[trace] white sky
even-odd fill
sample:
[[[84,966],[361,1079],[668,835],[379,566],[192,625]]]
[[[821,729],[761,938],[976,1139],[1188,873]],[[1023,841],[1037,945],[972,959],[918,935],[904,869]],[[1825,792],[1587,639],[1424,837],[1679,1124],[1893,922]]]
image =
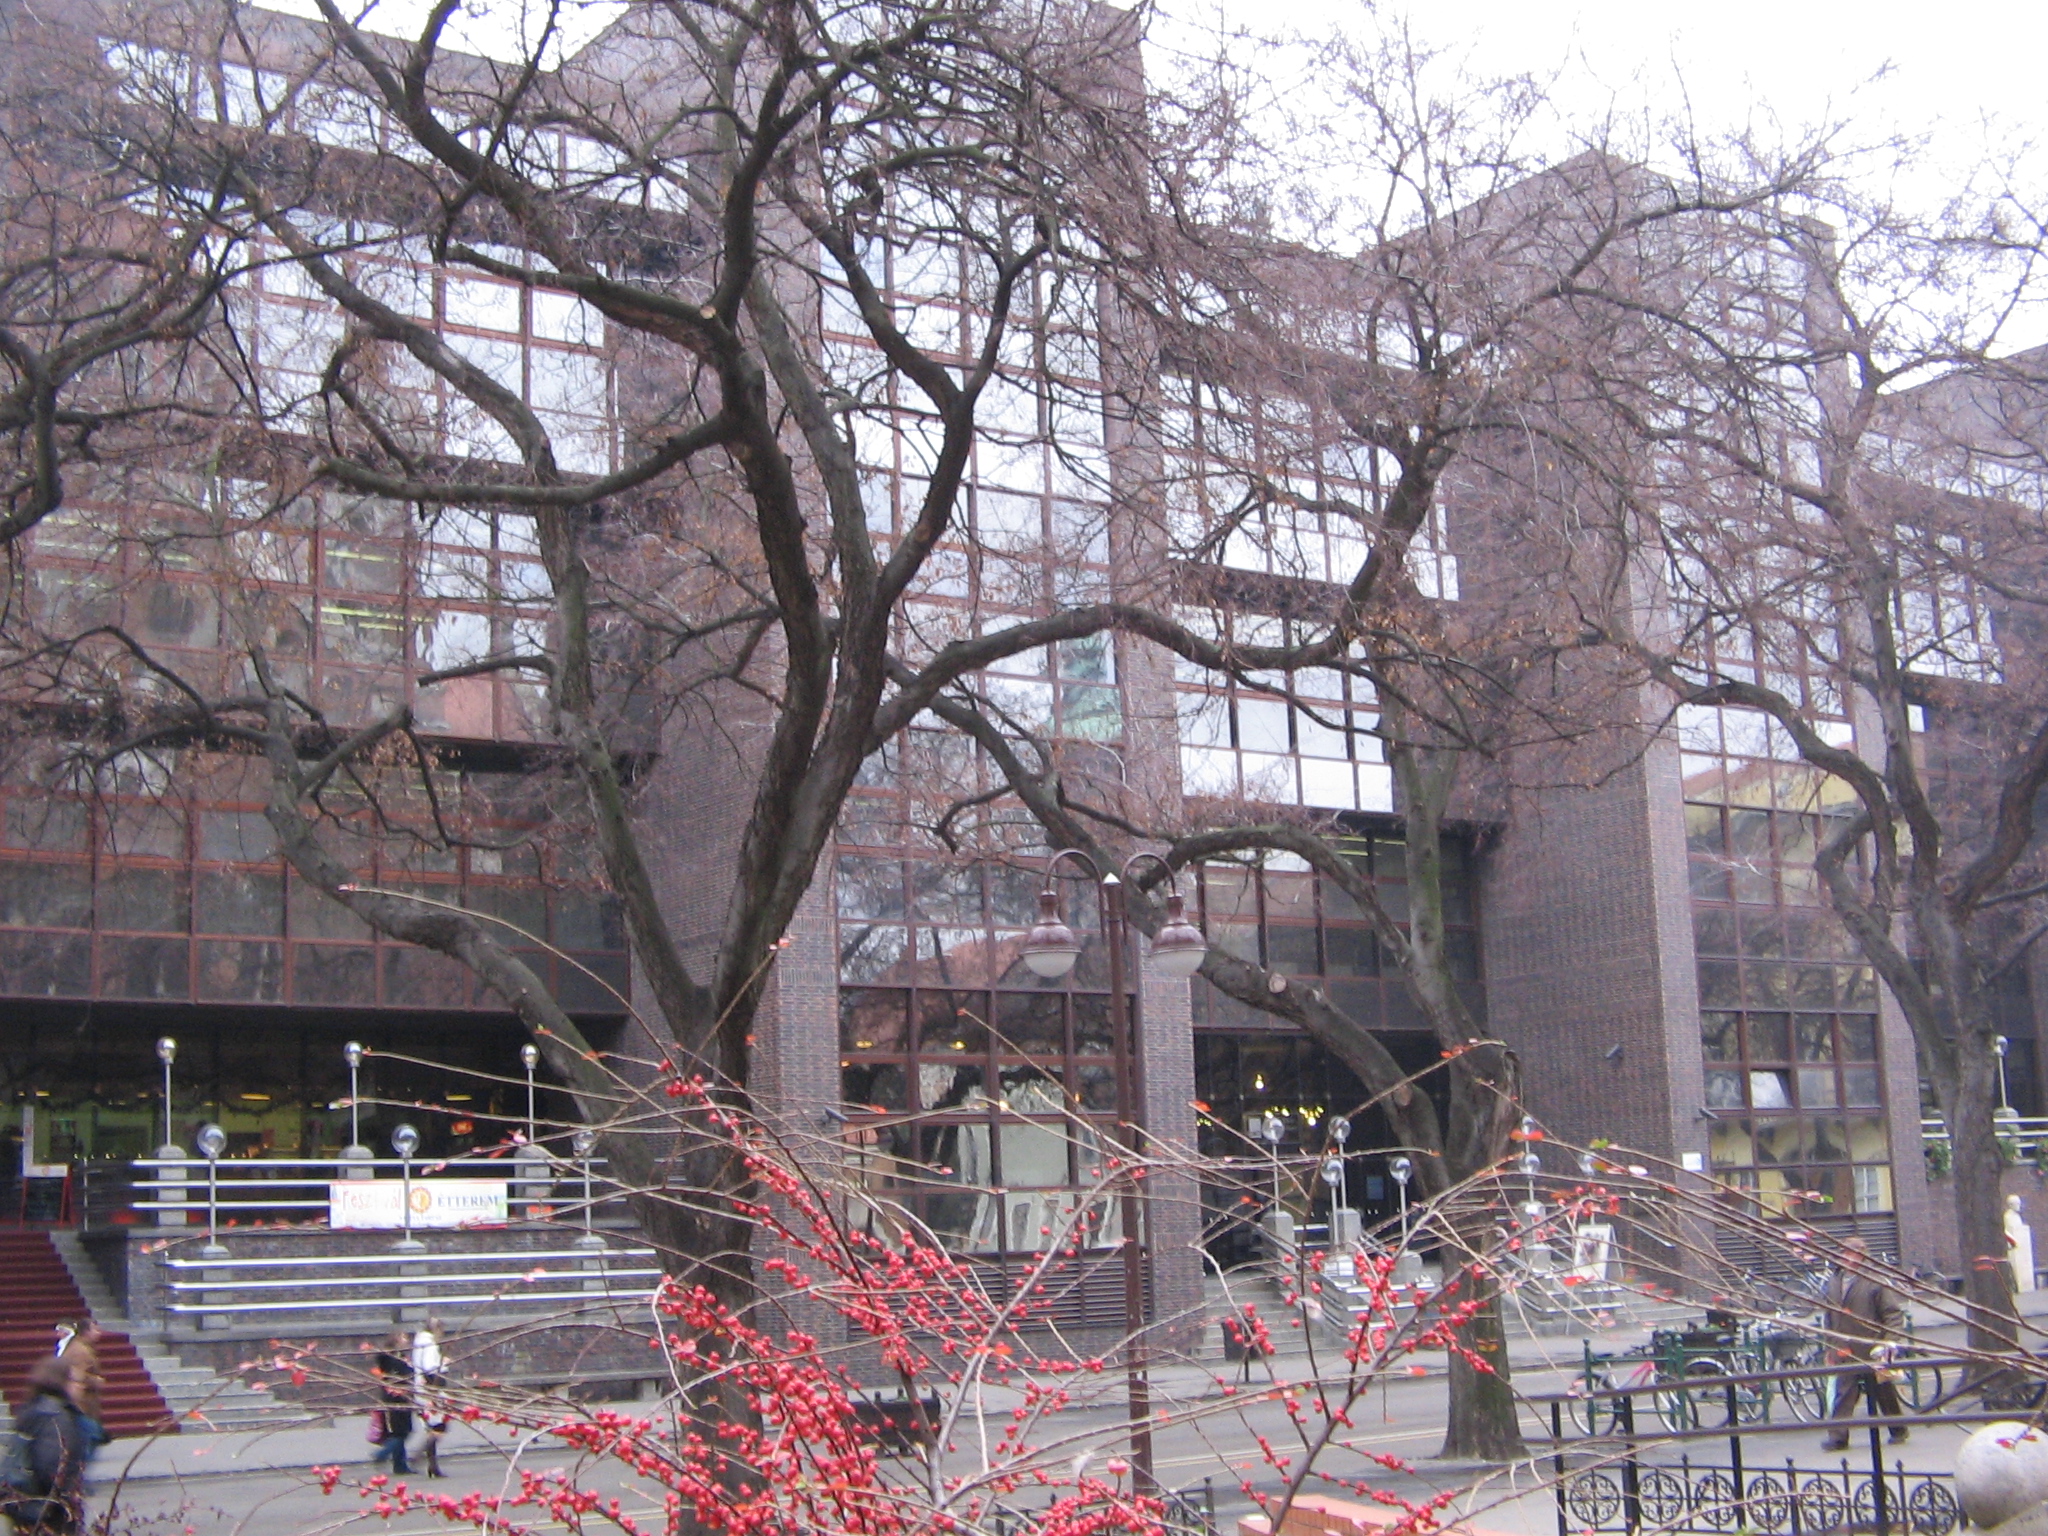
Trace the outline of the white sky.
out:
[[[1985,151],[2048,137],[2048,97],[2041,68],[2048,51],[2048,6],[2014,0],[1949,0],[1941,5],[1883,0],[1718,0],[1684,7],[1641,0],[1387,0],[1375,8],[1356,0],[1157,0],[1168,26],[1215,14],[1252,28],[1315,31],[1340,24],[1367,32],[1405,23],[1419,41],[1464,57],[1480,74],[1561,73],[1555,97],[1566,117],[1582,121],[1672,109],[1687,101],[1703,129],[1766,127],[1774,120],[1790,129],[1849,116],[1872,137],[1885,130],[1930,135],[1930,154],[1950,168],[1967,167]]]

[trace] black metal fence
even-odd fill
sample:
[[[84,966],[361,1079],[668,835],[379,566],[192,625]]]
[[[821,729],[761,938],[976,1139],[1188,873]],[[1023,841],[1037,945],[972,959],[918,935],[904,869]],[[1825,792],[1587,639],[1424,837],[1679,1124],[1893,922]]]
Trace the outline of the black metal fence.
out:
[[[1789,1371],[1716,1382],[1728,1395],[1725,1427],[1670,1434],[1651,1429],[1638,1439],[1638,1415],[1652,1412],[1650,1398],[1669,1384],[1657,1383],[1534,1399],[1549,1412],[1558,1536],[1600,1536],[1604,1533],[1672,1533],[1676,1536],[1732,1536],[1736,1532],[1778,1536],[1826,1536],[1865,1532],[1878,1536],[1949,1536],[1964,1524],[1951,1473],[1909,1471],[1901,1460],[1885,1464],[1885,1432],[1917,1423],[1990,1422],[2002,1414],[1944,1414],[1940,1419],[1879,1417],[1872,1401],[1870,1418],[1832,1420],[1840,1431],[1868,1444],[1830,1466],[1801,1466],[1788,1457],[1782,1464],[1745,1450],[1765,1428],[1738,1423],[1736,1392],[1742,1384],[1792,1381],[1844,1374],[1839,1367],[1826,1371]],[[1572,1408],[1583,1410],[1590,1400],[1604,1405],[1603,1415],[1580,1413],[1582,1421],[1607,1425],[1600,1433],[1573,1434]]]
[[[1907,1472],[1902,1463],[1856,1471],[1845,1457],[1836,1469],[1800,1468],[1791,1461],[1754,1472],[1742,1466],[1739,1455],[1726,1465],[1703,1465],[1683,1455],[1676,1465],[1647,1465],[1630,1456],[1616,1465],[1561,1472],[1557,1481],[1559,1534],[1655,1531],[1711,1536],[1738,1531],[1808,1536],[1850,1531],[1909,1536],[1948,1536],[1963,1523],[1950,1474]]]

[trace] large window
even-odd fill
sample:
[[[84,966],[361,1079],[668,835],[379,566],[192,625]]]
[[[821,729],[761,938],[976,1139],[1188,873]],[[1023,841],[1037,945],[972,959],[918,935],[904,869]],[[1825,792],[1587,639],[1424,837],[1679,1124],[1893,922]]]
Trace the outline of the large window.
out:
[[[849,1118],[850,1157],[870,1201],[854,1214],[858,1222],[882,1230],[909,1216],[960,1252],[1025,1252],[1047,1248],[1074,1222],[1068,1241],[1095,1248],[1115,1241],[1120,1229],[1115,1200],[1087,1195],[1102,1179],[1116,1139],[1117,1063],[1107,994],[1042,987],[1029,991],[880,987],[843,990],[840,1001],[842,1099]]]
[[[334,724],[358,724],[406,701],[427,730],[481,741],[533,739],[540,732],[541,683],[536,675],[509,672],[419,688],[415,675],[499,654],[537,649],[545,637],[553,590],[538,556],[530,518],[453,509],[427,510],[374,497],[308,494],[275,507],[261,484],[163,474],[81,487],[77,504],[44,520],[31,539],[38,616],[52,633],[66,633],[86,621],[120,623],[168,667],[191,679],[221,674],[253,684],[249,655],[260,652],[280,684],[308,696]]]
[[[1398,465],[1378,449],[1359,444],[1341,425],[1297,400],[1281,397],[1255,398],[1174,378],[1165,383],[1173,403],[1160,413],[1158,432],[1165,450],[1165,488],[1176,555],[1195,562],[1343,585],[1355,578],[1375,536],[1387,489],[1398,476]],[[1434,503],[1408,550],[1408,569],[1423,596],[1455,601],[1459,596],[1458,558],[1450,552],[1442,506]]]
[[[1402,977],[1382,952],[1370,920],[1338,884],[1312,873],[1291,857],[1273,856],[1261,868],[1218,864],[1201,871],[1200,904],[1204,929],[1212,945],[1285,974],[1315,982],[1338,1007],[1367,1027],[1396,1030],[1427,1028]],[[1446,838],[1442,855],[1447,950],[1462,995],[1477,1018],[1485,1011],[1472,876],[1464,846]],[[1408,916],[1404,842],[1396,833],[1378,832],[1343,839],[1340,845],[1356,869],[1370,880],[1381,903],[1398,924]],[[1193,996],[1196,1028],[1253,1029],[1277,1027],[1272,1018],[1233,1000],[1204,981],[1196,981]]]
[[[189,754],[163,766],[191,788],[181,796],[120,794],[73,798],[21,783],[3,785],[5,837],[0,839],[0,994],[21,997],[464,1010],[503,1008],[461,965],[416,946],[380,939],[353,915],[285,869],[262,811],[262,769],[242,758],[208,764]],[[624,933],[615,903],[560,854],[547,854],[526,839],[532,827],[504,819],[493,775],[445,773],[437,785],[446,814],[485,846],[449,849],[367,835],[345,853],[366,882],[491,914],[516,927],[505,935],[564,1005],[580,1013],[622,1013],[628,981]]]
[[[1181,662],[1178,666],[1177,706],[1183,793],[1331,809],[1387,812],[1393,809],[1392,777],[1376,730],[1379,718],[1370,684],[1335,669],[1305,669],[1285,674],[1251,674],[1239,679]],[[1281,646],[1303,638],[1282,619],[1184,608],[1180,621],[1227,646]]]
[[[1109,491],[1094,282],[1086,274],[1047,269],[1028,274],[1014,294],[999,369],[978,400],[975,437],[948,532],[932,553],[897,623],[901,650],[915,662],[952,640],[994,631],[1062,605],[1102,599],[1111,588]],[[882,556],[921,513],[942,437],[929,403],[910,381],[886,365],[844,287],[826,282],[821,313],[836,385],[859,405],[848,416],[870,529]],[[987,333],[988,255],[961,238],[961,219],[936,204],[897,207],[890,237],[870,243],[865,268],[912,343],[941,359],[970,359]],[[1121,740],[1124,720],[1112,643],[1102,636],[1029,651],[992,667],[978,679],[983,695],[1021,732],[1102,741]]]
[[[1070,975],[1055,982],[1035,976],[1019,957],[1043,875],[1031,865],[841,852],[835,869],[840,965],[841,1096],[856,1179],[873,1197],[854,1218],[877,1229],[910,1218],[961,1252],[1026,1252],[1043,1245],[1085,1203],[1083,1193],[1102,1178],[1119,1102],[1118,1065],[1094,888],[1084,881],[1062,881],[1064,913],[1085,949]],[[1118,1232],[1114,1201],[1098,1201],[1086,1209],[1083,1246],[1109,1244]]]
[[[1818,809],[1696,802],[1686,808],[1703,1047],[1711,1163],[1716,1177],[1757,1195],[1771,1212],[1799,1217],[1889,1211],[1893,1205],[1878,1036],[1876,979],[1821,896],[1813,863],[1818,844],[1838,822]],[[1803,785],[1806,806],[1819,806],[1819,787],[1811,774],[1784,776],[1787,790]],[[1776,776],[1746,781],[1750,790],[1775,788]]]

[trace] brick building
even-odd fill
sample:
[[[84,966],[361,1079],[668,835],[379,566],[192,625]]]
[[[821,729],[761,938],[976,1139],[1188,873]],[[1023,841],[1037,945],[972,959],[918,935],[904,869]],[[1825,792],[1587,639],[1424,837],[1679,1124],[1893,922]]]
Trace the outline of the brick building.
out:
[[[1594,787],[1474,792],[1446,849],[1452,964],[1470,1007],[1522,1057],[1532,1111],[1567,1137],[1609,1136],[1748,1187],[1789,1219],[1852,1224],[1912,1262],[1941,1263],[1912,1039],[1822,907],[1810,871],[1830,795],[1743,710],[1696,711]],[[482,1075],[512,1076],[520,1028],[458,965],[372,934],[286,872],[265,829],[260,779],[231,753],[184,747],[110,789],[54,786],[24,749],[6,779],[0,942],[6,1088],[33,1116],[32,1162],[140,1156],[161,1132],[153,1040],[181,1040],[173,1140],[216,1119],[238,1153],[327,1157],[343,1143],[341,1042],[350,1038]],[[1047,984],[1020,962],[1044,853],[1023,830],[1007,856],[965,860],[930,836],[930,809],[988,788],[957,735],[916,725],[870,761],[790,934],[759,1029],[761,1099],[796,1125],[845,1122],[860,1179],[999,1272],[1090,1185],[1113,1138],[1120,1083],[1104,957],[1091,936],[1071,978]],[[465,818],[460,845],[371,830],[355,854],[366,881],[504,917],[545,945],[529,951],[555,993],[601,1043],[639,1050],[620,1003],[638,990],[617,911],[575,838],[523,834],[553,823],[539,685],[500,673],[421,688],[417,673],[465,663],[544,628],[551,603],[525,519],[318,492],[291,497],[262,520],[274,652],[291,651],[307,691],[343,723],[412,690],[440,785]],[[1209,501],[1176,509],[1201,535],[1178,543],[1142,516],[1163,480],[1258,448],[1292,413],[1188,390],[1167,413],[1123,418],[1107,402],[1130,391],[1173,395],[1180,366],[1104,345],[1105,301],[1078,283],[1048,282],[1022,299],[1037,350],[1002,378],[967,474],[961,538],[905,615],[905,645],[925,648],[1096,597],[1159,600],[1200,564],[1245,577],[1228,606],[1181,598],[1184,619],[1247,644],[1275,643],[1301,600],[1344,580],[1369,547],[1356,519],[1313,508],[1380,505],[1388,471],[1369,454],[1319,454],[1298,489],[1227,532]],[[983,674],[981,696],[1152,804],[1227,800],[1323,815],[1398,913],[1403,827],[1371,697],[1333,670],[1262,688],[1256,678],[1179,672],[1154,649],[1103,634],[1050,645]],[[260,477],[135,468],[94,476],[27,541],[25,565],[44,614],[108,614],[191,669],[224,667],[245,649],[223,619],[221,569],[131,534],[141,522],[190,529],[275,493]],[[490,361],[594,474],[620,463],[627,403],[658,391],[658,372],[536,269],[514,282],[366,236],[360,256],[466,354]],[[1309,1146],[1363,1091],[1307,1037],[1207,985],[1143,976],[1138,1074],[1152,1134],[1221,1151],[1257,1116],[1283,1115],[1289,1146]],[[1191,873],[1189,906],[1215,945],[1317,986],[1418,1071],[1440,1050],[1361,913],[1333,884],[1281,859]],[[685,954],[717,946],[728,870],[750,806],[759,706],[724,698],[716,733],[685,712],[651,726],[639,808],[654,875]],[[309,32],[276,22],[273,58],[192,60],[95,14],[81,23],[138,105],[167,90],[196,118],[370,155],[390,130],[363,97],[272,97]],[[285,426],[344,335],[339,316],[279,252],[234,289]],[[956,246],[911,235],[869,253],[878,285],[940,349],[968,355],[986,293]],[[1433,603],[1483,604],[1505,575],[1492,524],[1514,514],[1455,478],[1408,555],[1417,590]],[[875,536],[902,539],[930,464],[914,411],[885,391],[848,418]],[[516,1088],[386,1062],[376,1096],[437,1102],[428,1151],[492,1142],[519,1118]],[[1203,1211],[1187,1189],[1154,1211],[1155,1304],[1164,1317],[1198,1306]],[[492,430],[428,386],[421,399],[436,454],[491,459]],[[2035,1005],[2016,985],[2009,1017],[2016,1106],[2038,1108]],[[853,369],[876,344],[827,282],[818,337]],[[1371,1217],[1392,1209],[1379,1131],[1360,1132],[1354,1193]],[[1074,1322],[1114,1322],[1122,1302],[1107,1271],[1073,1293]],[[672,235],[677,212],[644,187],[626,222]],[[568,169],[594,161],[595,145],[558,131],[546,152]],[[1096,915],[1069,890],[1068,921],[1092,936]],[[608,61],[602,39],[571,70]],[[1645,694],[1630,728],[1659,717]]]

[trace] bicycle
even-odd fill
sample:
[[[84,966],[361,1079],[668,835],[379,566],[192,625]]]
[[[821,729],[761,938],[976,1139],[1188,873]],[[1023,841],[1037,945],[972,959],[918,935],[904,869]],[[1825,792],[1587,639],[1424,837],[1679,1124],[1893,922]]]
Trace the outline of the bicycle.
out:
[[[1648,1395],[1652,1410],[1668,1433],[1714,1427],[1717,1413],[1725,1424],[1729,1392],[1735,1395],[1736,1416],[1743,1422],[1753,1422],[1767,1409],[1754,1384],[1714,1387],[1708,1379],[1733,1375],[1725,1363],[1708,1356],[1673,1359],[1672,1347],[1659,1334],[1650,1343],[1627,1352],[1601,1353],[1585,1344],[1582,1374],[1571,1384],[1572,1393],[1593,1393],[1625,1388],[1659,1387]],[[1628,1411],[1629,1425],[1624,1426],[1623,1399],[1575,1395],[1566,1407],[1573,1424],[1585,1436],[1606,1436],[1633,1427],[1633,1410]],[[1614,1366],[1630,1359],[1639,1363],[1617,1381]]]

